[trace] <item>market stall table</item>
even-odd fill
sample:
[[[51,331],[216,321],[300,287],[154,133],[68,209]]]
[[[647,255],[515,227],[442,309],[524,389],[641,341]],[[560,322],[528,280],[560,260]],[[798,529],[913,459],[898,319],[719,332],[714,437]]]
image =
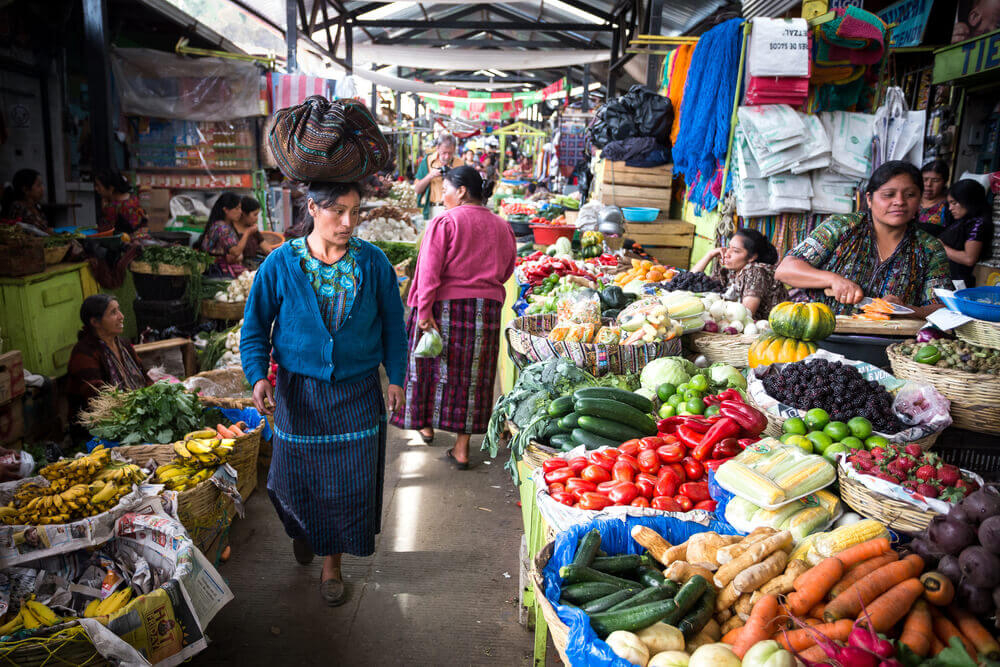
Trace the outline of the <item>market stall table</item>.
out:
[[[913,337],[926,323],[923,319],[895,318],[888,320],[863,320],[839,315],[836,319],[836,327],[833,335],[818,343],[819,347],[851,358],[863,361],[879,367],[888,367],[889,363],[885,348],[906,338]]]

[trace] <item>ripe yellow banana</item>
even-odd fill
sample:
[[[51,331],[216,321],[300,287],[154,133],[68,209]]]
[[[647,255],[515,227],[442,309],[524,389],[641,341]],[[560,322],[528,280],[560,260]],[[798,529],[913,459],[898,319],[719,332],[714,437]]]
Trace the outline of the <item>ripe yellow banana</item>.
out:
[[[188,450],[185,442],[180,441],[173,443],[173,448],[176,454],[183,459],[188,459],[192,457],[192,453]]]
[[[85,608],[84,613],[84,617],[89,618],[95,617],[97,615],[96,612],[98,608],[102,601],[101,599],[95,598],[88,603]]]
[[[132,591],[131,587],[127,587],[110,595],[101,602],[96,611],[96,616],[104,616],[115,612],[122,608],[130,599],[132,595]]]
[[[20,611],[14,618],[4,625],[0,626],[0,636],[9,635],[21,628],[25,626]]]
[[[25,628],[32,629],[45,625],[42,621],[33,615],[27,605],[22,604],[20,614]]]
[[[97,493],[90,498],[92,504],[99,504],[111,499],[115,494],[118,488],[113,484],[109,483]]]
[[[44,625],[49,626],[54,625],[59,622],[59,619],[53,611],[48,606],[33,600],[29,600],[24,603],[30,612]]]
[[[184,441],[195,439],[209,439],[216,438],[218,434],[215,430],[206,428],[186,434],[184,437]]]
[[[192,439],[185,442],[186,449],[194,455],[211,453],[214,448],[219,445],[219,439]]]

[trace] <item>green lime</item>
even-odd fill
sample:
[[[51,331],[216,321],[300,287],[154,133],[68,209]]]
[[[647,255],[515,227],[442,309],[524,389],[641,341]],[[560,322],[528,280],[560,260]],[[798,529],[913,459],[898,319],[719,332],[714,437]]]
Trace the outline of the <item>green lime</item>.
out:
[[[863,440],[871,435],[873,431],[872,425],[869,420],[863,417],[854,417],[848,421],[847,425],[851,432],[852,436]]]
[[[665,402],[676,393],[676,387],[669,383],[663,383],[657,387],[656,392],[658,397],[661,402]]]
[[[710,405],[705,408],[704,416],[708,417],[718,415],[720,411],[720,407],[717,405]]]
[[[683,383],[676,386],[676,393],[682,394],[687,391],[691,389],[690,383]]]
[[[820,408],[813,408],[806,413],[805,422],[810,430],[821,430],[829,423],[830,419],[829,414],[824,410]]]
[[[782,428],[783,432],[786,433],[802,435],[806,435],[807,429],[805,422],[801,417],[793,417],[788,419],[783,423]]]
[[[850,434],[849,428],[844,422],[836,421],[831,421],[823,429],[824,433],[837,442],[841,441]]]
[[[709,386],[708,379],[703,375],[699,374],[692,377],[689,382],[691,388],[699,391],[703,392],[707,390]]]
[[[883,447],[888,446],[889,442],[884,436],[878,435],[872,435],[864,440],[864,444],[866,448],[870,450],[879,447]]]
[[[786,444],[798,446],[806,452],[811,454],[813,451],[813,443],[805,436],[792,434],[786,442]]]
[[[790,438],[800,434],[789,433],[785,433],[779,438],[780,442],[787,444],[788,440]]]
[[[831,444],[823,453],[823,456],[832,463],[835,463],[837,459],[836,456],[837,454],[849,451],[848,446],[841,442]]]
[[[667,404],[672,406],[676,408],[685,401],[683,397],[680,393],[675,393],[669,397],[666,401]]]
[[[833,439],[825,433],[821,431],[813,431],[806,436],[812,443],[815,451],[822,454],[833,442]]]
[[[678,407],[676,412],[677,416],[689,416],[694,414],[686,408],[685,403],[681,403]]]
[[[662,419],[666,419],[675,416],[676,412],[676,407],[668,403],[663,403],[660,407],[658,411],[658,416]]]
[[[851,449],[864,449],[864,444],[861,439],[854,436],[849,436],[842,439],[840,443]]]
[[[684,404],[687,410],[691,413],[700,415],[704,413],[705,409],[704,401],[700,398],[692,398]]]

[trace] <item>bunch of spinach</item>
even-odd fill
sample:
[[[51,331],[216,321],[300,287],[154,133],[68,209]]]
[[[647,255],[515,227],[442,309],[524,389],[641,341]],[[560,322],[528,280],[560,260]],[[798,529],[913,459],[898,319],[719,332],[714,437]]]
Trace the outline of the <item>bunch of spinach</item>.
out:
[[[185,298],[195,311],[196,317],[200,311],[200,306],[203,290],[203,273],[216,259],[211,255],[187,246],[177,245],[168,245],[164,246],[148,246],[143,249],[141,259],[152,267],[155,272],[160,264],[164,264],[187,268],[190,275],[185,292]]]
[[[124,391],[114,388],[105,388],[95,400],[111,407],[94,416],[95,420],[89,423],[91,435],[126,445],[141,444],[165,444],[181,439],[186,433],[199,429],[203,424],[203,411],[196,396],[188,391],[180,384],[172,384],[162,381],[134,391]]]

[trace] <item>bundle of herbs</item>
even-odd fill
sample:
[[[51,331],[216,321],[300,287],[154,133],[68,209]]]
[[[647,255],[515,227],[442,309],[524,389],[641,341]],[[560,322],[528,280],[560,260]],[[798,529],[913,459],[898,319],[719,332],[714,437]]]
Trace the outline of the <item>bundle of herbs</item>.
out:
[[[190,274],[185,293],[185,298],[194,310],[196,315],[200,312],[200,306],[203,290],[203,273],[216,259],[211,255],[187,246],[177,245],[168,245],[164,246],[149,246],[143,249],[141,260],[149,264],[155,272],[160,264],[164,264],[187,268]]]
[[[204,423],[203,410],[195,395],[185,390],[182,384],[172,384],[162,381],[147,387],[132,391],[124,391],[111,387],[105,387],[90,403],[79,419],[81,424],[88,427],[93,436],[126,445],[141,444],[165,444],[181,439],[184,435],[201,427]]]

